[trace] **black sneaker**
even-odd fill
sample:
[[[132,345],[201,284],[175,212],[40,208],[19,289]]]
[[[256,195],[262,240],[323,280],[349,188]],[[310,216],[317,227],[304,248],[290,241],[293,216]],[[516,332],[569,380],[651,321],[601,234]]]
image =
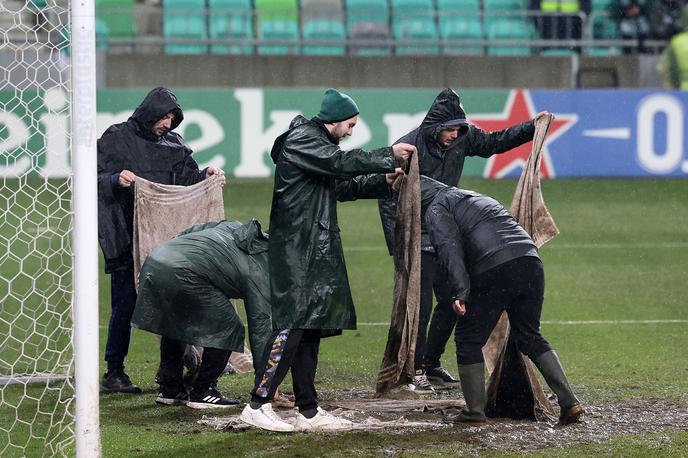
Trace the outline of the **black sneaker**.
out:
[[[196,409],[219,408],[226,408],[238,405],[240,403],[238,400],[228,399],[214,387],[212,386],[207,389],[202,391],[194,389],[190,392],[187,406]]]
[[[143,391],[137,386],[132,383],[128,375],[122,370],[117,370],[115,371],[105,373],[100,383],[101,391],[114,393],[117,392],[135,394],[139,394]]]
[[[425,372],[428,379],[431,383],[436,384],[447,386],[456,386],[460,385],[460,381],[454,378],[446,369],[440,366],[433,368],[426,368]]]
[[[155,402],[158,404],[171,405],[185,405],[189,402],[189,397],[186,391],[182,389],[178,388],[171,388],[163,386],[160,386]]]

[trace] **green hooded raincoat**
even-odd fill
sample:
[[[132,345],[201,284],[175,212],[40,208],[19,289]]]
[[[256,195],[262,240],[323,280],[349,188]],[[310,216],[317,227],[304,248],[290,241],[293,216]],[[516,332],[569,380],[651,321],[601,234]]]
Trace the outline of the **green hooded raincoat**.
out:
[[[276,165],[274,190],[270,220],[269,258],[270,264],[273,329],[323,329],[322,336],[336,334],[342,329],[356,329],[356,317],[350,290],[339,231],[336,208],[337,201],[354,200],[358,198],[377,198],[391,195],[383,172],[393,172],[396,163],[390,146],[368,152],[360,149],[342,151],[318,119],[307,120],[298,115],[292,122],[288,131],[277,138],[270,154]]]
[[[132,322],[135,327],[190,344],[239,352],[243,352],[244,334],[243,325],[229,299],[243,299],[248,320],[250,344],[253,351],[262,352],[272,331],[270,315],[268,268],[268,237],[262,231],[258,221],[252,220],[245,224],[234,221],[215,222],[194,226],[167,242],[156,247],[147,258],[142,268],[139,292]]]

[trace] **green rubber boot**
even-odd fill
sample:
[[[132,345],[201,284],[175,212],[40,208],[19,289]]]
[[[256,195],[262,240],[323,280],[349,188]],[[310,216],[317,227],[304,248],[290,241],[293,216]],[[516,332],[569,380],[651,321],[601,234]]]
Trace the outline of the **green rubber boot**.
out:
[[[455,421],[467,423],[484,423],[486,419],[485,413],[486,399],[485,384],[484,380],[485,368],[484,362],[470,365],[458,365],[461,387],[466,405],[455,419]]]
[[[557,395],[558,403],[561,411],[559,419],[559,423],[563,425],[576,422],[584,412],[584,410],[571,388],[557,355],[554,351],[547,351],[533,360],[536,366],[543,376],[550,389]]]

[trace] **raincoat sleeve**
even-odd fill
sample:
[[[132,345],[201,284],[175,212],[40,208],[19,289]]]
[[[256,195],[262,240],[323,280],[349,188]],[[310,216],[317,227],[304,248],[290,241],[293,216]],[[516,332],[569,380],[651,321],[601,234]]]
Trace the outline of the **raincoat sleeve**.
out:
[[[465,263],[465,257],[456,223],[451,212],[439,210],[435,207],[430,207],[426,216],[426,221],[429,234],[436,252],[436,255],[442,269],[446,272],[449,291],[453,300],[458,299],[466,301],[470,293],[470,278]]]
[[[530,120],[499,131],[492,132],[488,132],[473,126],[468,130],[468,141],[466,149],[468,156],[478,156],[487,158],[495,154],[503,153],[532,140],[535,132],[534,122]]]
[[[97,179],[98,201],[98,238],[106,263],[118,259],[131,242],[123,209],[116,197],[116,192],[129,192],[129,190],[114,188],[111,180],[112,174],[122,170],[114,170],[111,159],[119,154],[116,141],[110,141],[114,136],[106,132],[97,143]]]
[[[264,273],[265,280],[257,283],[250,282],[245,293],[244,303],[248,325],[250,347],[253,355],[254,368],[257,372],[263,352],[272,333],[271,308],[271,304],[269,298],[270,293],[267,268],[266,266]]]
[[[340,179],[336,181],[336,193],[338,201],[351,201],[363,198],[375,198],[388,197],[392,195],[390,188],[387,184],[385,174],[370,174],[368,175],[361,175],[351,179]]]
[[[353,177],[364,174],[390,172],[394,171],[395,162],[391,146],[370,151],[359,149],[343,151],[336,145],[331,142],[324,135],[312,135],[312,132],[306,129],[301,130],[297,129],[288,136],[283,149],[283,158],[308,173],[340,177]]]

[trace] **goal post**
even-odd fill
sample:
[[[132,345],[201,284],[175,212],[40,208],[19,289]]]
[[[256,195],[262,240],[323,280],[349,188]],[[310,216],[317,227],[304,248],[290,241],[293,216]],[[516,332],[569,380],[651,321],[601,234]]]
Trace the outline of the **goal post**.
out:
[[[0,196],[0,456],[100,456],[98,366],[98,262],[97,233],[95,35],[94,0],[5,0],[0,3]]]
[[[98,358],[98,266],[97,247],[98,243],[97,198],[96,107],[96,84],[95,9],[94,0],[72,0],[71,8],[72,30],[72,98],[71,137],[73,177],[74,243],[74,293],[73,297],[75,369],[76,420],[75,429],[77,457],[92,457],[100,455]]]

